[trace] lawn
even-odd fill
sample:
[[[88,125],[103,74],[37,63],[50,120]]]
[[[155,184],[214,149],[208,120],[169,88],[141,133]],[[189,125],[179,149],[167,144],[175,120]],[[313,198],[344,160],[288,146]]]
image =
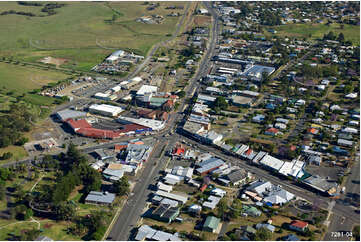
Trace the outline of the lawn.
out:
[[[59,72],[42,70],[31,68],[25,66],[9,64],[5,63],[0,63],[0,76],[1,84],[0,88],[8,91],[13,91],[17,94],[21,94],[27,91],[39,88],[49,83],[56,82],[65,79],[69,76]],[[43,103],[44,97],[39,103]],[[31,95],[30,98],[35,99]]]
[[[0,229],[0,240],[4,241],[7,240],[12,237],[10,234],[10,233],[16,236],[20,236],[21,232],[25,230],[35,229],[37,228],[37,224],[34,222],[25,221],[18,223],[9,225]]]
[[[341,29],[340,24],[332,24],[328,26],[324,24],[286,24],[288,25],[283,25],[272,28],[278,31],[277,32],[276,35],[283,36],[297,37],[304,38],[304,37],[308,38],[311,33],[312,38],[322,38],[324,34],[326,34],[331,31],[338,35],[341,31],[344,35],[346,40],[351,40],[354,45],[359,45],[360,41],[360,26],[350,25],[344,24],[344,29]]]
[[[0,155],[7,152],[11,152],[13,155],[10,159],[6,160],[0,160],[0,164],[2,163],[6,163],[10,161],[13,161],[20,160],[26,156],[27,156],[27,152],[25,150],[22,146],[9,146],[5,148],[0,148]]]
[[[185,3],[177,2],[161,2],[159,7],[151,11],[146,10],[147,6],[140,2],[113,2],[109,3],[99,2],[67,2],[65,7],[56,9],[57,14],[44,17],[31,17],[16,15],[6,15],[0,16],[0,32],[9,34],[1,36],[0,45],[0,56],[12,57],[16,59],[33,62],[39,61],[41,58],[49,56],[57,58],[64,58],[69,61],[62,67],[69,67],[84,71],[88,71],[95,65],[116,49],[133,49],[140,54],[145,55],[155,43],[168,38],[174,31],[179,18],[166,16],[172,12],[181,12],[185,10],[165,10],[166,5],[185,5]],[[136,18],[146,15],[154,14],[162,15],[165,19],[161,24],[147,24],[135,22]],[[2,10],[22,9],[27,12],[39,13],[38,7],[19,6],[16,2],[0,3]],[[113,24],[108,22],[114,18]]]

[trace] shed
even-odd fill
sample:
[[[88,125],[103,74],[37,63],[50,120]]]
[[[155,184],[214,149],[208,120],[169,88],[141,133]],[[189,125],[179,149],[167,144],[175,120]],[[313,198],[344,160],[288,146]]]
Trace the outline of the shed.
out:
[[[220,219],[213,216],[208,216],[206,219],[206,220],[203,226],[203,230],[206,231],[210,232],[215,233],[220,223]]]

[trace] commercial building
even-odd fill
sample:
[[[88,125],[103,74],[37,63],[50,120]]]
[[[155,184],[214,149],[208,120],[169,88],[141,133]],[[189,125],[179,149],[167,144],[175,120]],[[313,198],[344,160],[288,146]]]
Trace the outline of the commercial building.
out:
[[[137,166],[141,166],[144,161],[145,163],[148,159],[151,153],[153,148],[150,146],[145,145],[129,144],[126,151],[126,155],[125,162],[128,164],[133,164]]]
[[[136,95],[139,96],[143,96],[147,94],[153,94],[157,93],[158,89],[158,87],[149,85],[144,85],[137,91]]]
[[[217,158],[210,158],[196,165],[200,168],[198,168],[197,167],[196,172],[202,175],[204,175],[218,168],[224,164],[226,163],[222,160]]]
[[[89,204],[104,205],[111,205],[113,202],[115,198],[115,194],[106,192],[103,192],[91,191],[85,199],[85,203]]]
[[[79,111],[68,109],[64,109],[64,110],[57,112],[56,115],[58,119],[64,122],[65,120],[70,119],[74,119],[83,118],[87,116],[87,113],[85,112]]]
[[[146,127],[150,129],[150,131],[159,131],[165,128],[166,122],[164,121],[151,119],[143,118],[133,118],[121,116],[117,120],[118,122],[122,122],[122,120],[126,120],[126,121],[140,125]]]
[[[93,113],[94,114],[99,114],[105,116],[113,117],[117,116],[122,112],[124,111],[121,107],[104,104],[94,104],[89,107],[89,112]]]
[[[315,175],[304,179],[302,182],[304,182],[302,183],[309,186],[312,188],[322,192],[327,195],[332,196],[336,195],[337,189],[337,183],[328,181],[324,178],[321,177],[317,175]]]

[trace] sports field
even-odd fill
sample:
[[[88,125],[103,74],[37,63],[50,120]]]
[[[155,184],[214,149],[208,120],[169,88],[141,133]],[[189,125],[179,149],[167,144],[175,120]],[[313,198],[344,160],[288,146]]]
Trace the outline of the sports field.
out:
[[[322,38],[324,34],[326,34],[332,31],[337,35],[342,32],[345,36],[345,40],[350,40],[354,45],[359,45],[360,41],[360,26],[344,24],[343,30],[340,24],[332,24],[328,26],[324,24],[318,23],[320,24],[290,24],[279,26],[272,28],[277,31],[276,35],[280,36],[284,36],[304,38],[304,37],[309,38],[310,33],[313,38]]]
[[[171,17],[167,15],[173,12],[181,13],[185,10],[177,9],[165,9],[166,6],[186,6],[181,2],[159,2],[159,6],[152,10],[145,10],[150,5],[145,5],[141,2],[65,2],[66,6],[55,9],[58,14],[42,17],[32,17],[12,14],[0,16],[0,33],[8,33],[0,37],[0,56],[11,56],[15,59],[34,62],[46,57],[64,58],[69,61],[62,66],[70,67],[80,70],[87,71],[116,49],[132,49],[144,56],[154,44],[169,37],[173,32],[180,17]],[[41,7],[27,6],[22,6],[14,2],[0,2],[1,11],[15,10],[39,14]],[[161,14],[165,19],[159,24],[149,24],[134,22],[137,17]]]

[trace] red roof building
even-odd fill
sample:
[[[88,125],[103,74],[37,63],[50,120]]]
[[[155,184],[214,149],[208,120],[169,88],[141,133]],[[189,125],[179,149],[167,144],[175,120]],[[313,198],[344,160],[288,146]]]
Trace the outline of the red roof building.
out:
[[[117,145],[117,143],[114,147],[115,152],[116,151],[120,151],[126,149],[128,146],[128,144],[121,145]]]
[[[176,156],[182,156],[184,154],[185,150],[180,144],[178,147],[177,145],[173,151],[173,155]]]
[[[289,224],[289,228],[297,231],[303,231],[308,227],[308,223],[303,221],[298,220],[294,220]]]

